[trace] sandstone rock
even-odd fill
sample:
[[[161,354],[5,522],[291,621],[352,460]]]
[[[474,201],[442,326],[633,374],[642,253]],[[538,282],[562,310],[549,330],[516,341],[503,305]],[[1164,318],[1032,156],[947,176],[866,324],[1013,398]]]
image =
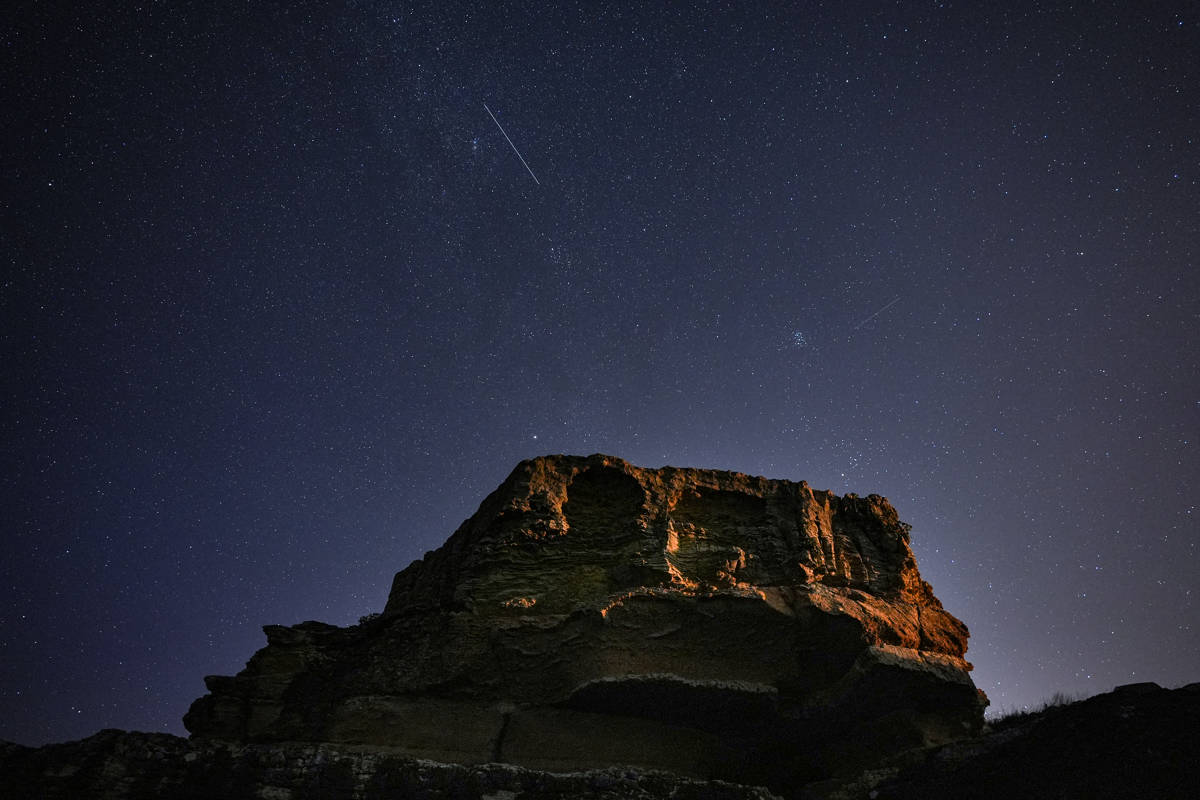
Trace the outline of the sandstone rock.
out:
[[[884,754],[950,741],[979,731],[985,700],[969,679],[966,626],[944,610],[918,572],[904,525],[886,499],[816,491],[806,484],[711,470],[639,468],[607,455],[550,456],[523,462],[442,547],[398,573],[382,616],[345,629],[313,622],[265,628],[268,643],[238,676],[206,678],[209,694],[194,703],[184,722],[196,737],[244,742],[312,741],[375,746],[418,757],[464,764],[503,762],[539,769],[566,770],[619,765],[786,788],[858,770]]]

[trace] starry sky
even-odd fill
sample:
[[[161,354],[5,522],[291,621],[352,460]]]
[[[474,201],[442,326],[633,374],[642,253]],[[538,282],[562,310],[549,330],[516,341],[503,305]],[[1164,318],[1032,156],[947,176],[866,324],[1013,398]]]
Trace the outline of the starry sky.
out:
[[[4,22],[0,258],[0,493],[0,738],[31,744],[80,738],[105,727],[185,733],[180,720],[207,674],[234,674],[264,641],[260,625],[316,619],[343,625],[382,609],[393,573],[440,544],[521,459],[548,453],[611,453],[639,465],[724,468],[889,498],[912,527],[917,562],[947,608],[970,626],[975,679],[999,712],[1148,679],[1169,687],[1200,679],[1197,552],[1200,415],[1200,12],[1185,2],[399,3],[19,3]]]

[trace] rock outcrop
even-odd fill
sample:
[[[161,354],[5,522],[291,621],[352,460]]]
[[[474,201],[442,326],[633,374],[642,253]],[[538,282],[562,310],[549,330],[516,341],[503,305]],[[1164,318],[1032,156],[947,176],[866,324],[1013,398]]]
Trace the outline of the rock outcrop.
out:
[[[786,794],[813,781],[853,773],[886,754],[944,743],[979,732],[985,700],[969,679],[966,626],[944,610],[918,572],[905,525],[882,496],[839,496],[798,483],[711,470],[635,467],[615,457],[547,456],[522,463],[444,545],[397,573],[386,608],[380,617],[346,629],[313,622],[265,628],[268,642],[236,677],[207,677],[210,694],[195,701],[184,722],[196,738],[243,742],[322,742],[381,748],[396,754],[467,765],[500,762],[538,770],[562,771],[623,766],[767,786]]]

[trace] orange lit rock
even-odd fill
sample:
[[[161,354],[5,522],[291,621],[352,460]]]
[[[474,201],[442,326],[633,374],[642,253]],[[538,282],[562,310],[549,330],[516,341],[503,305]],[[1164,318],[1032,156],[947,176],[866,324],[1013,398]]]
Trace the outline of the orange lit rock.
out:
[[[768,785],[793,786],[853,771],[900,750],[948,741],[978,731],[985,701],[968,677],[966,626],[944,610],[918,572],[905,525],[882,496],[839,496],[798,483],[712,470],[635,467],[616,457],[550,456],[523,462],[442,547],[398,573],[382,616],[346,630],[316,623],[267,628],[268,643],[236,678],[208,678],[209,694],[194,703],[184,722],[196,736],[243,741],[330,741],[371,745],[434,760],[471,764],[494,761],[555,770],[627,765]]]

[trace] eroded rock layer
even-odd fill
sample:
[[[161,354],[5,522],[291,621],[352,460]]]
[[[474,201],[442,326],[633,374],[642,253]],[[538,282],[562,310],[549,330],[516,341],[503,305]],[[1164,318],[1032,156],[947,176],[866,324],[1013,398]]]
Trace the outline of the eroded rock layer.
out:
[[[562,770],[627,765],[780,787],[801,784],[860,768],[880,755],[952,740],[978,731],[985,702],[968,677],[966,626],[944,610],[918,572],[904,524],[882,496],[839,496],[798,483],[712,470],[637,468],[615,457],[550,456],[523,462],[442,547],[398,573],[380,618],[346,629],[315,623],[266,627],[268,643],[238,676],[206,678],[210,694],[195,702],[184,722],[196,736],[242,741],[324,741],[380,746],[411,756],[465,764],[505,762],[535,769]]]

